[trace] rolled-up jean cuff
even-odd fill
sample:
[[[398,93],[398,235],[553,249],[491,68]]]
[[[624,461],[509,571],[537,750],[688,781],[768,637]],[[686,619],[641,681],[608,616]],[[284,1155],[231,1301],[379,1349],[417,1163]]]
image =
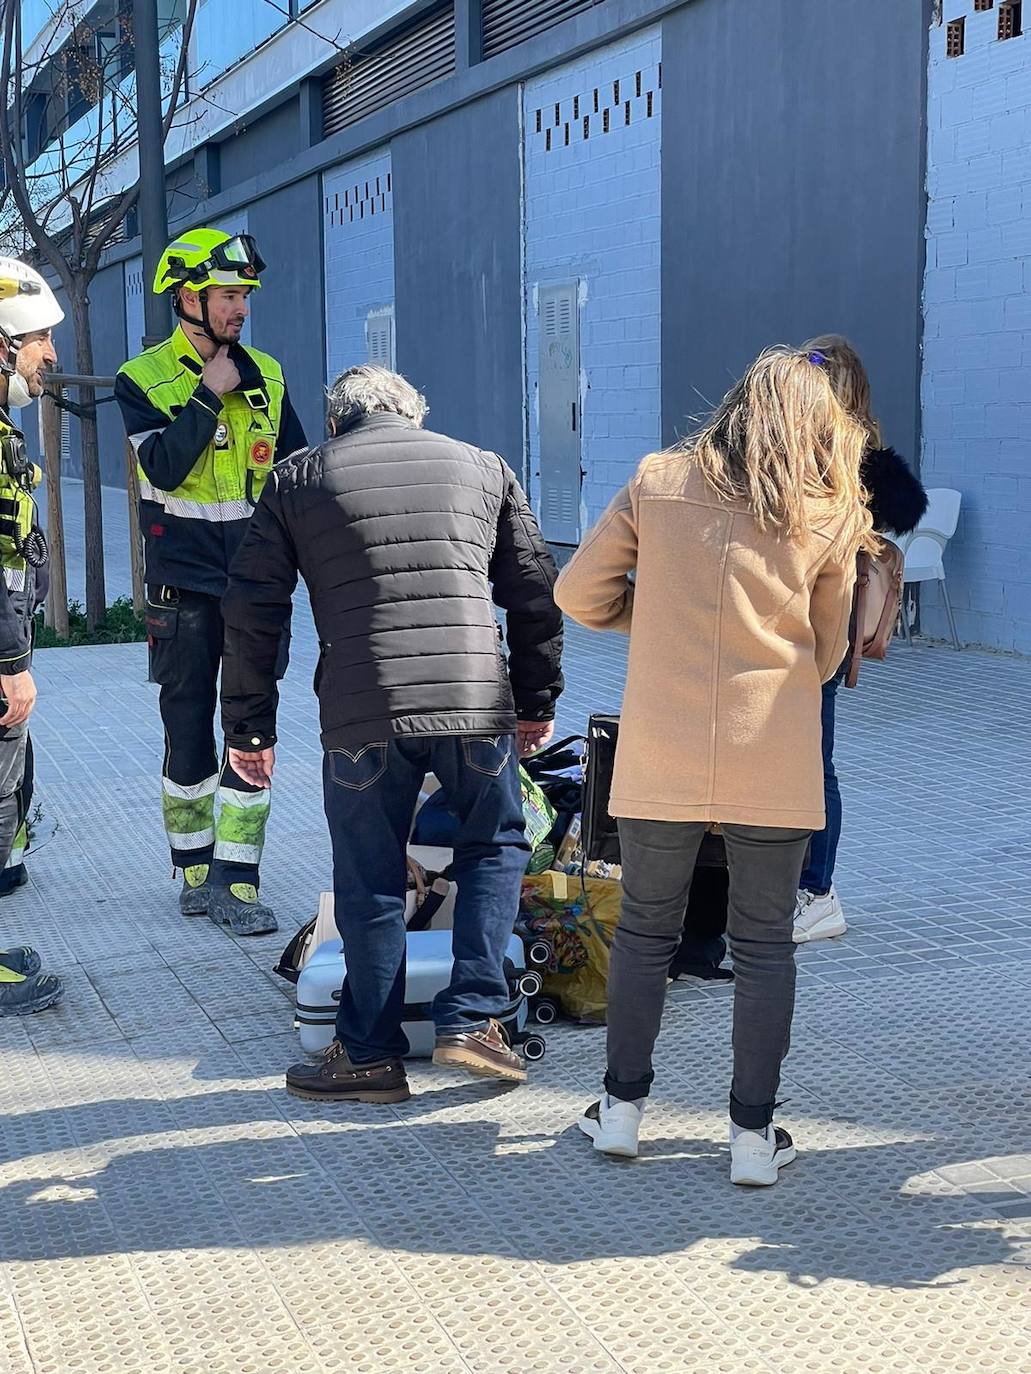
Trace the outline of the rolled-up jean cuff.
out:
[[[654,1079],[654,1072],[649,1072],[640,1079],[629,1082],[621,1082],[612,1078],[610,1074],[606,1073],[604,1082],[605,1090],[609,1096],[621,1101],[634,1101],[649,1096],[650,1087]]]
[[[751,1106],[740,1103],[731,1092],[730,1099],[730,1116],[735,1125],[746,1130],[762,1131],[772,1122],[776,1105],[775,1101],[761,1106]]]
[[[489,1021],[484,1019],[472,1019],[451,1025],[434,1027],[436,1037],[470,1035],[485,1032],[489,1026]]]

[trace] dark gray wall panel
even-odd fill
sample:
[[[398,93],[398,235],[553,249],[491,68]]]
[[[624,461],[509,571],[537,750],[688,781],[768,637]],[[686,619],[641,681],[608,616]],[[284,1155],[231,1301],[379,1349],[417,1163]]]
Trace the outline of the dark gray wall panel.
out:
[[[763,346],[827,331],[845,332],[857,345],[871,372],[874,401],[889,440],[915,462],[919,432],[918,379],[924,208],[923,163],[926,15],[923,0],[868,0],[860,5],[803,0],[697,0],[663,20],[663,410],[666,441],[715,400]]]
[[[515,87],[479,101],[394,139],[391,146],[393,172],[397,365],[426,395],[431,407],[428,426],[500,452],[521,476],[523,456],[518,94]]]
[[[252,341],[254,346],[275,356],[284,368],[291,398],[311,443],[323,438],[325,409],[322,385],[324,346],[320,193],[318,177],[312,176],[248,206],[248,225],[268,266],[262,277],[262,286],[252,297]]]
[[[251,123],[244,122],[240,132],[224,140],[220,145],[221,188],[227,191],[238,184],[282,163],[297,153],[300,139],[300,117],[297,96],[291,96],[282,105]]]

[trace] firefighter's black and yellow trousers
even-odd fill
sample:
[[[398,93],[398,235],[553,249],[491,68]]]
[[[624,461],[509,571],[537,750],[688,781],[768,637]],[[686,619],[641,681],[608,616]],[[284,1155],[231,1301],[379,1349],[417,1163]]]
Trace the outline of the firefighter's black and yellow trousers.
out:
[[[31,745],[26,722],[9,728],[0,726],[0,870],[8,865],[21,862],[24,854],[27,813],[32,791]]]
[[[165,738],[162,790],[163,818],[175,868],[210,865],[209,881],[217,885],[247,883],[259,886],[259,867],[270,808],[270,790],[255,788],[235,773],[224,756],[220,767],[213,728],[223,641],[223,624],[219,597],[186,590],[154,586],[148,588],[148,624],[152,678],[160,685],[160,710]]]

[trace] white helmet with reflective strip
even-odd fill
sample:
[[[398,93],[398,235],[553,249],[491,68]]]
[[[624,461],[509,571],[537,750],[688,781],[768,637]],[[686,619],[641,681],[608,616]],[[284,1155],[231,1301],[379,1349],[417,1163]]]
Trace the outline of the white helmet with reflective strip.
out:
[[[52,328],[64,320],[64,314],[50,286],[40,274],[19,259],[0,256],[0,330],[15,343],[27,334]]]

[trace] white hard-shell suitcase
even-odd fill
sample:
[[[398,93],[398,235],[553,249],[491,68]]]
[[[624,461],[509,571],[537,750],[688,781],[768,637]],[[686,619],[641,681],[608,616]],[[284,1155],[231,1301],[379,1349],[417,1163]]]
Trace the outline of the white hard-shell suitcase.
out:
[[[410,1057],[432,1057],[436,1033],[429,1009],[435,995],[449,984],[453,969],[452,930],[428,930],[407,933],[407,964],[405,1033],[410,1043]],[[323,942],[306,963],[297,982],[296,1026],[299,1030],[302,1049],[311,1054],[325,1049],[333,1041],[335,1021],[345,970],[340,938]],[[545,1043],[538,1035],[525,1036],[528,998],[540,990],[540,975],[526,969],[523,941],[513,934],[505,955],[511,967],[512,1002],[508,1013],[498,1018],[509,1032],[510,1039],[527,1059],[543,1058]]]

